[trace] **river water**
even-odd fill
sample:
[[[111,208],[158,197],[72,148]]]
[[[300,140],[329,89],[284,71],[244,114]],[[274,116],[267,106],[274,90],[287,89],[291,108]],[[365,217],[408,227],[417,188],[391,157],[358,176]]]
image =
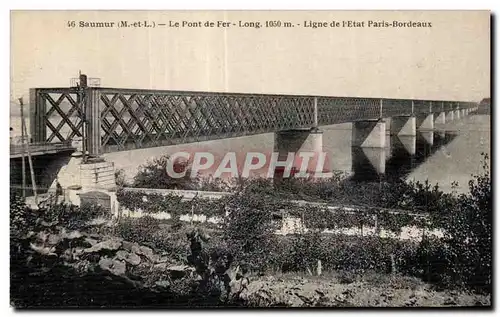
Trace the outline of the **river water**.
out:
[[[433,146],[428,146],[423,150],[419,146],[420,138],[417,142],[417,152],[415,156],[402,158],[403,164],[394,148],[386,148],[386,172],[403,178],[421,181],[429,180],[431,184],[438,183],[443,190],[451,191],[453,181],[458,183],[457,192],[464,192],[468,190],[468,182],[473,174],[482,173],[482,152],[490,154],[490,115],[471,115],[466,117],[443,124],[436,124],[435,129]],[[234,152],[241,155],[251,151],[270,153],[274,151],[275,145],[274,133],[267,133],[258,135],[194,143],[181,145],[160,147],[121,152],[109,153],[105,155],[106,159],[114,162],[117,169],[124,169],[127,178],[131,178],[137,171],[137,167],[142,163],[151,158],[180,151],[192,152],[197,151],[204,151],[212,153],[217,157],[221,158],[228,152]],[[354,166],[351,146],[352,132],[351,123],[321,127],[323,148],[327,158],[326,166],[328,170],[352,174]],[[20,117],[11,117],[12,138],[20,134]],[[394,144],[387,135],[387,144]],[[213,169],[206,172],[212,173]]]

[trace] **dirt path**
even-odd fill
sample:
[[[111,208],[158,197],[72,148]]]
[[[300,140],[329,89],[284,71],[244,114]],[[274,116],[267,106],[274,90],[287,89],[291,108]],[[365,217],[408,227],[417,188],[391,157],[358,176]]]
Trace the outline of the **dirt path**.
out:
[[[295,307],[310,306],[373,307],[419,307],[474,306],[490,306],[490,297],[486,296],[456,291],[434,291],[431,285],[425,284],[416,279],[401,277],[379,276],[377,281],[344,281],[344,283],[333,277],[297,277],[283,276],[279,277],[267,276],[250,282],[247,287],[241,294],[242,299],[248,300],[258,306],[270,306],[283,305]]]

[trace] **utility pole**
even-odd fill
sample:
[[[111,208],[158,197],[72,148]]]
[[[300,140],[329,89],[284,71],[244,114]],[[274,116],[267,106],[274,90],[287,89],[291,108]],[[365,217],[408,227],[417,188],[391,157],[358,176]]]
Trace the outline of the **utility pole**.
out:
[[[32,159],[29,147],[29,143],[26,147],[26,141],[25,143],[24,137],[28,137],[28,135],[25,123],[23,98],[19,98],[21,113],[22,126],[23,130],[22,134],[23,136],[23,153],[25,148],[27,151],[28,158],[30,170],[31,180],[33,190],[34,194],[35,204],[37,204],[38,206],[37,192],[33,164]],[[24,172],[23,174],[23,181],[24,179]],[[23,157],[23,162],[24,160],[24,155]],[[23,186],[25,185],[24,183]]]
[[[26,174],[25,153],[26,149],[25,138],[25,124],[23,107],[23,103],[21,102],[20,106],[21,118],[21,137],[22,157],[22,193],[23,201],[25,201],[26,197]]]

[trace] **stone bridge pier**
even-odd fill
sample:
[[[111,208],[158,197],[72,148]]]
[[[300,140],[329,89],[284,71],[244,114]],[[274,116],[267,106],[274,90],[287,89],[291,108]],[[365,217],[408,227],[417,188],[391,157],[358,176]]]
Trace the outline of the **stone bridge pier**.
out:
[[[445,124],[446,122],[446,112],[442,111],[438,112],[434,115],[435,118],[434,123],[437,124]]]
[[[455,112],[453,110],[449,110],[451,111],[446,112],[446,122],[450,122],[454,120],[455,118]]]
[[[386,150],[386,122],[382,119],[378,119],[374,120],[353,121],[352,130],[352,156],[353,178],[367,180],[379,180],[385,174]]]
[[[326,159],[323,153],[323,132],[316,128],[310,129],[298,129],[274,132],[274,152],[270,159],[271,170],[275,167],[276,172],[274,178],[278,180],[289,177],[292,175],[300,176],[297,173],[301,170],[310,175],[326,172],[322,167],[327,166]]]
[[[434,128],[434,113],[419,113],[421,114],[416,114],[416,128],[421,131],[432,131]]]

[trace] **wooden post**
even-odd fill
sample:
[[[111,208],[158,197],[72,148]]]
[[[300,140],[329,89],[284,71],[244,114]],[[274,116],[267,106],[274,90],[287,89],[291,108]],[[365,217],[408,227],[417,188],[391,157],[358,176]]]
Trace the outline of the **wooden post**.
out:
[[[301,234],[304,234],[305,233],[305,229],[307,228],[305,228],[304,215],[304,211],[302,211],[301,216]]]
[[[391,266],[391,274],[396,274],[397,272],[396,264],[395,262],[395,258],[393,253],[392,252],[390,256]]]
[[[32,160],[29,147],[29,143],[28,146],[26,146],[28,157],[29,164],[30,168],[31,181],[34,194],[35,204],[38,204],[37,193],[36,183],[35,180],[34,169]],[[26,127],[24,115],[23,105],[23,101],[22,96],[19,100],[21,109],[21,117],[23,130],[25,135],[27,136],[27,132]],[[25,146],[25,141],[23,139],[23,150]]]
[[[22,155],[22,191],[23,201],[25,201],[26,197],[26,174],[25,153],[26,149],[25,136],[25,125],[23,105],[21,102],[20,106],[21,118],[21,135]]]

